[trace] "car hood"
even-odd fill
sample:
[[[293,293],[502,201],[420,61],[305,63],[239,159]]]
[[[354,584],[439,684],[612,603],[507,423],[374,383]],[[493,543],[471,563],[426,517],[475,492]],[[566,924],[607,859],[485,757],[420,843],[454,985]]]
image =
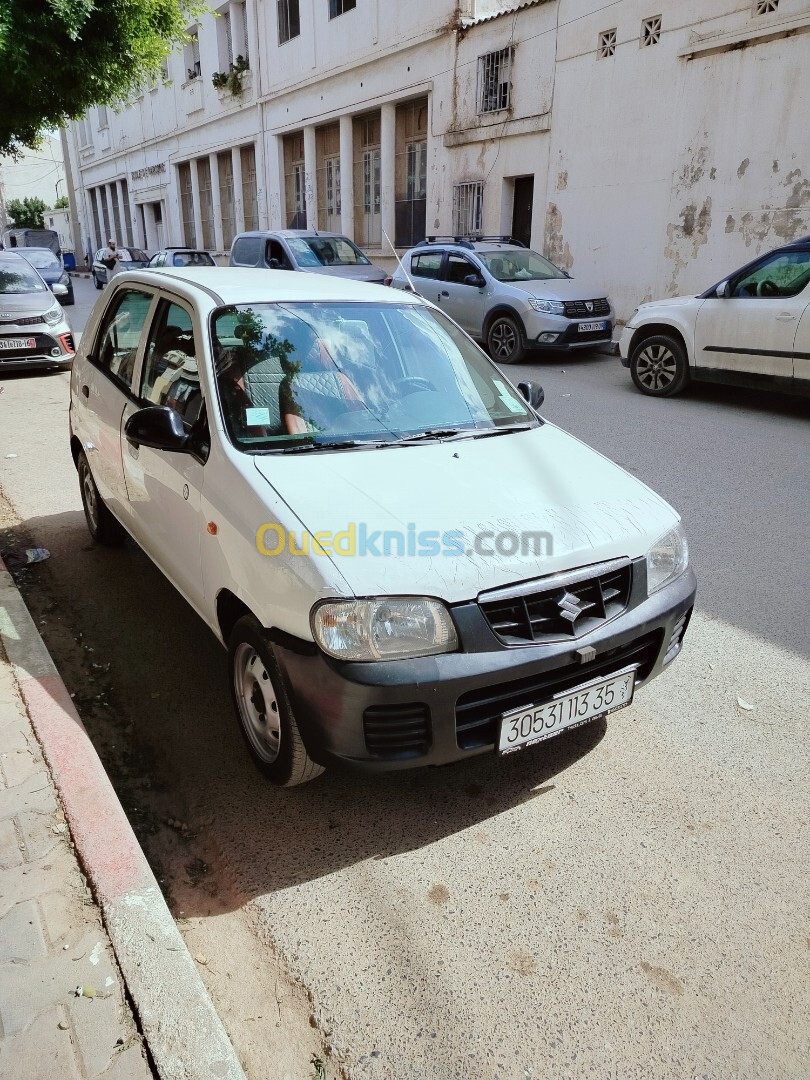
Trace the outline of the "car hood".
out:
[[[640,481],[560,429],[546,423],[533,430],[496,437],[380,449],[254,457],[256,468],[292,509],[311,536],[321,532],[342,533],[341,552],[330,557],[356,595],[427,594],[453,603],[471,599],[484,590],[618,557],[639,557],[679,520],[674,510]],[[524,536],[523,548],[512,554],[484,554],[494,548],[494,534]],[[384,532],[397,532],[403,540],[389,540],[394,555],[384,555]],[[532,541],[526,533],[547,533],[551,542]],[[511,541],[499,541],[503,551],[517,546]]]
[[[547,279],[545,280],[513,281],[499,283],[498,290],[505,288],[514,289],[519,293],[541,299],[567,301],[592,299],[605,297],[607,293],[603,288],[597,287],[582,279]]]
[[[686,306],[690,304],[698,304],[701,302],[700,298],[693,295],[683,295],[640,304],[637,312],[645,313],[653,309],[669,308]]]
[[[309,267],[299,267],[303,272],[322,274],[366,282],[377,283],[383,283],[387,276],[384,270],[372,264],[367,265],[357,265]]]
[[[7,319],[13,315],[28,316],[44,313],[54,305],[54,297],[49,289],[42,292],[18,294],[0,294],[0,319]]]

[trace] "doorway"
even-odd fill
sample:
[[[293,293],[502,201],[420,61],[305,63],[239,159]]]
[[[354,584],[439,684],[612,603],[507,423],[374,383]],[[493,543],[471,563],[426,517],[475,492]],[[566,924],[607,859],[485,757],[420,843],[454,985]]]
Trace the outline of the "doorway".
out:
[[[515,177],[511,236],[526,247],[531,246],[532,210],[534,187],[534,175]]]

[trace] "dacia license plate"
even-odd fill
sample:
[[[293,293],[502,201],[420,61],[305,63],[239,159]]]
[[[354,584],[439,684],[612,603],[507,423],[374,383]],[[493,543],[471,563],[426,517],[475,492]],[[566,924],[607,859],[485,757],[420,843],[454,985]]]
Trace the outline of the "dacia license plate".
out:
[[[578,332],[589,332],[602,331],[606,329],[606,321],[589,321],[587,322],[580,322],[578,325]]]
[[[0,338],[0,349],[10,350],[27,349],[32,349],[36,347],[36,338]]]
[[[544,703],[513,710],[503,714],[498,744],[499,753],[506,754],[555,736],[564,730],[580,726],[600,716],[605,716],[629,705],[632,701],[634,691],[636,667],[634,666],[609,677],[597,679],[569,691],[563,692]]]

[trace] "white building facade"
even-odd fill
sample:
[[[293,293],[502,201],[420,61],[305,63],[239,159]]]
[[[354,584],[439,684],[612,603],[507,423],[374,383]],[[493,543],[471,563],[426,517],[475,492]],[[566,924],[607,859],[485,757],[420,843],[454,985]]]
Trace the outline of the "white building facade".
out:
[[[810,84],[806,77],[810,40],[810,0],[560,0],[322,0],[231,0],[189,30],[190,41],[166,63],[163,79],[122,110],[94,109],[70,130],[69,146],[84,247],[94,249],[109,237],[153,251],[165,244],[192,244],[226,255],[235,234],[246,229],[311,226],[348,233],[378,262],[393,265],[391,243],[401,250],[429,234],[512,234],[610,293],[623,319],[641,300],[699,290],[762,251],[810,232]]]

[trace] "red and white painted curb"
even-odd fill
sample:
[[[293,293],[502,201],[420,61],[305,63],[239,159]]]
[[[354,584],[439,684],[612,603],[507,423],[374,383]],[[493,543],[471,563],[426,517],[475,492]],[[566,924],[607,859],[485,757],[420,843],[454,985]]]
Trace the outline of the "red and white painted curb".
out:
[[[106,928],[161,1080],[245,1080],[244,1072],[107,775],[50,656],[11,577],[0,560],[0,637],[14,672],[32,724],[60,796],[75,847],[102,912]]]

